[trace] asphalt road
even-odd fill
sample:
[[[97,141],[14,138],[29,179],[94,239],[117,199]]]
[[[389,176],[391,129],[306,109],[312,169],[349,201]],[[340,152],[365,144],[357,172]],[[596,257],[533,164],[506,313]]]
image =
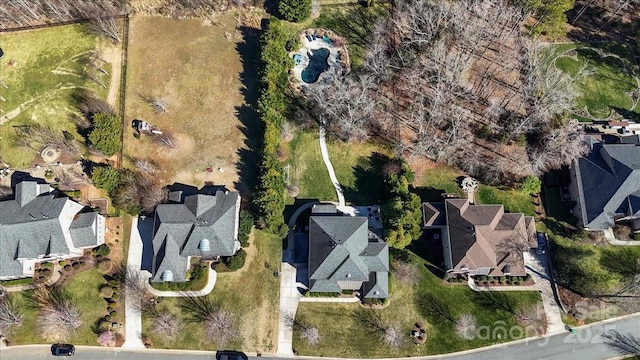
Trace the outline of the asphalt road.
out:
[[[517,359],[522,360],[536,360],[540,359],[549,360],[561,359],[602,360],[613,358],[618,355],[605,344],[600,336],[604,331],[615,330],[624,333],[630,333],[640,337],[640,313],[635,316],[609,322],[604,322],[578,328],[577,334],[564,333],[540,339],[508,343],[484,349],[439,356],[428,357],[424,359],[495,360]],[[74,360],[138,360],[203,359],[215,359],[215,352],[207,352],[176,350],[130,350],[77,346]],[[19,346],[0,350],[0,360],[25,360],[56,359],[51,355],[49,346],[34,345],[30,346]],[[258,357],[250,356],[250,360],[271,359],[292,359],[288,357],[277,358],[268,356]],[[313,358],[305,357],[304,359],[313,360]]]

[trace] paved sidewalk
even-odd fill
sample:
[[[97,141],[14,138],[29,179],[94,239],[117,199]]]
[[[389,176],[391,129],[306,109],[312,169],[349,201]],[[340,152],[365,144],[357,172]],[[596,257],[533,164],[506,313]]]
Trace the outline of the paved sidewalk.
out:
[[[142,332],[141,305],[139,300],[136,304],[125,298],[125,341],[122,347],[129,348],[144,349],[145,347],[141,338]],[[143,245],[138,228],[138,217],[132,219],[127,266],[136,271],[140,271],[141,267],[143,249]],[[142,274],[149,274],[146,271]]]
[[[323,159],[329,173],[330,178],[336,191],[338,198],[339,206],[345,206],[345,202],[344,195],[336,176],[332,165],[330,161],[326,143],[326,140],[324,124],[321,124],[320,127],[319,134],[320,148]]]
[[[203,289],[196,291],[161,291],[154,288],[150,285],[148,281],[145,281],[145,287],[148,292],[155,296],[164,297],[175,297],[198,296],[204,296],[209,294],[213,289],[215,285],[217,278],[217,272],[211,268],[210,264],[208,267],[209,270],[208,275],[208,282]]]
[[[352,296],[354,297],[301,297],[299,301],[300,302],[304,302],[315,303],[313,302],[322,303],[355,303],[360,301],[358,297]]]
[[[610,228],[603,231],[606,239],[610,244],[620,246],[640,246],[640,241],[624,241],[616,239],[612,229]]]
[[[563,311],[560,306],[556,301],[556,297],[554,293],[554,285],[549,275],[550,271],[548,264],[548,254],[537,255],[531,252],[524,252],[525,267],[534,280],[542,299],[544,310],[547,317],[547,333],[552,334],[566,331],[561,315]]]

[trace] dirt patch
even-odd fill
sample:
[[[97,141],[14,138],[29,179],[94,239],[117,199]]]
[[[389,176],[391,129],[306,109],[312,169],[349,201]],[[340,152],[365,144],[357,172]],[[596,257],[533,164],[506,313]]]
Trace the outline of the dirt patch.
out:
[[[429,159],[422,157],[415,156],[408,159],[408,163],[411,169],[414,173],[415,183],[421,183],[423,182],[426,171],[434,169],[438,167],[438,163]]]
[[[111,70],[108,95],[106,101],[111,105],[115,107],[117,104],[117,97],[119,92],[121,76],[122,56],[122,48],[118,46],[105,46],[99,49],[101,59],[105,61],[111,65]]]
[[[107,217],[105,223],[106,227],[108,230],[105,235],[105,243],[109,246],[111,250],[109,256],[113,264],[118,264],[122,263],[123,256],[123,252],[122,245],[124,240],[124,236],[123,221],[122,217]]]

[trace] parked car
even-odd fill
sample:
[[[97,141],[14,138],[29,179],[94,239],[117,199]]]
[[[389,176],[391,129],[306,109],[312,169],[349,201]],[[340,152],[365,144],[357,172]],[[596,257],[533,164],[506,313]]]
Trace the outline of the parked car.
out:
[[[248,359],[247,355],[241,352],[233,351],[229,351],[223,350],[225,351],[218,351],[216,354],[216,360],[248,360]]]
[[[536,252],[539,256],[546,253],[546,234],[544,233],[538,232],[537,235],[537,247]]]
[[[51,351],[52,355],[57,356],[73,356],[75,352],[75,348],[74,345],[70,344],[64,344],[60,343],[62,344],[55,344],[51,346]]]

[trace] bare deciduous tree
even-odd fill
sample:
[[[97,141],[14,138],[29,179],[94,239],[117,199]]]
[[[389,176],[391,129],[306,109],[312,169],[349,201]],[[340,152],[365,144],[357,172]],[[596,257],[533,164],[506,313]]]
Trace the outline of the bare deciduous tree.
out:
[[[393,348],[399,348],[404,342],[403,335],[398,325],[397,324],[393,324],[385,327],[383,332],[381,334],[381,338],[382,342],[389,346]]]
[[[38,288],[31,296],[32,305],[36,307],[39,311],[37,319],[38,334],[48,341],[63,340],[67,339],[79,328],[82,323],[81,314],[79,309],[69,293],[60,287],[55,286],[51,288]]]
[[[404,340],[397,324],[389,324],[384,321],[381,316],[380,313],[374,310],[359,309],[355,314],[356,319],[370,332],[379,336],[381,341],[382,341],[387,345],[391,347],[398,347],[403,344]]]
[[[319,344],[320,340],[320,335],[318,329],[315,327],[303,327],[300,331],[300,338],[303,339],[307,340],[308,344],[311,345],[315,345]]]
[[[50,127],[38,124],[19,128],[16,128],[19,133],[16,141],[16,145],[30,148],[38,152],[42,148],[49,146],[59,149],[61,151],[67,152],[73,155],[80,155],[80,145],[71,134],[61,131],[56,131]]]
[[[162,146],[160,147],[168,148],[172,149],[176,147],[176,140],[172,133],[165,131],[164,130],[162,134],[152,134],[151,137],[152,141],[156,144]]]
[[[176,337],[180,331],[181,326],[180,325],[179,319],[175,314],[165,309],[162,310],[157,312],[157,315],[153,319],[152,331],[157,335],[164,338],[168,339],[172,339]]]
[[[116,21],[113,17],[95,17],[89,24],[89,29],[96,33],[96,34],[104,36],[112,40],[117,43],[121,43],[121,34],[122,32]]]
[[[392,268],[393,272],[400,283],[407,285],[414,285],[419,281],[420,277],[419,269],[413,264],[400,261],[394,261],[392,264]]]
[[[13,329],[22,325],[23,315],[20,311],[17,305],[10,295],[6,295],[4,298],[0,299],[0,333],[9,333]]]
[[[477,325],[477,321],[474,315],[469,313],[464,313],[458,318],[455,324],[456,334],[461,338],[468,340],[475,338]]]
[[[180,298],[178,304],[184,314],[188,322],[203,324],[207,337],[211,340],[217,341],[219,345],[224,345],[230,341],[235,336],[234,327],[234,320],[232,314],[222,309],[207,296],[196,296],[190,295]]]
[[[155,113],[159,114],[163,113],[168,112],[168,105],[166,99],[162,97],[146,95],[144,94],[139,94],[139,95],[143,101],[150,105]]]

